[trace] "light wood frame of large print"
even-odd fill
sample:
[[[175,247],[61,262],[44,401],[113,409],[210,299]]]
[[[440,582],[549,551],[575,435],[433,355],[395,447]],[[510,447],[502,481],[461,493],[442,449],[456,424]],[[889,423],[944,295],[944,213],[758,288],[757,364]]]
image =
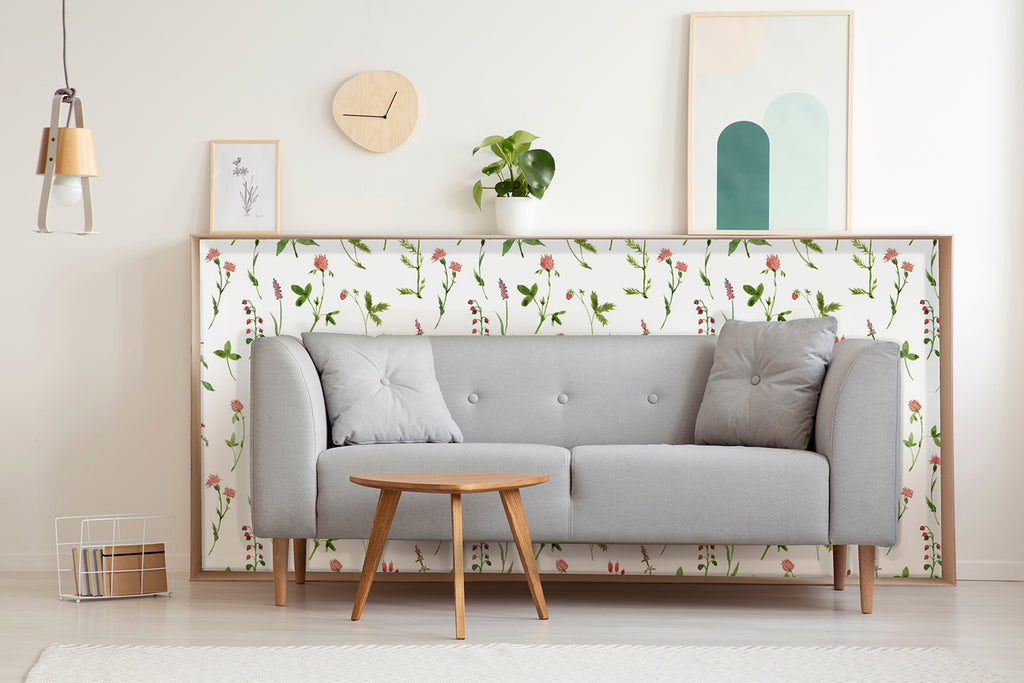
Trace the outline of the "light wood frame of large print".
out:
[[[280,140],[213,140],[210,144],[210,234],[233,233],[243,235],[278,234],[280,226]]]
[[[836,236],[851,231],[851,151],[853,28],[853,11],[696,13],[690,14],[687,127],[687,225],[689,234],[755,235],[776,233],[812,237]]]
[[[288,235],[266,240],[238,235],[191,236],[192,298],[190,575],[195,580],[271,580],[269,539],[264,539],[267,564],[256,572],[243,570],[244,544],[211,563],[208,556],[211,512],[217,505],[215,489],[208,487],[210,473],[226,474],[231,462],[224,438],[235,429],[233,399],[248,400],[246,301],[258,304],[269,334],[275,333],[267,314],[281,303],[290,325],[279,332],[294,335],[309,328],[308,310],[300,313],[291,294],[285,301],[275,301],[275,290],[286,292],[317,262],[334,272],[326,278],[333,307],[345,307],[331,331],[363,334],[365,321],[359,316],[350,288],[374,289],[375,301],[390,300],[383,327],[368,326],[367,334],[411,334],[414,315],[428,333],[437,311],[432,292],[440,286],[444,262],[430,257],[446,250],[448,260],[481,270],[487,283],[497,288],[501,274],[511,293],[517,280],[533,278],[538,258],[551,258],[562,274],[559,283],[593,288],[620,304],[610,313],[611,326],[592,330],[598,334],[694,334],[707,315],[689,304],[712,295],[704,274],[715,280],[714,313],[734,302],[737,319],[765,318],[757,304],[751,308],[739,288],[743,279],[756,278],[768,258],[788,271],[780,297],[804,318],[814,306],[814,289],[825,289],[828,299],[841,299],[840,334],[864,337],[864,306],[870,305],[880,339],[909,340],[913,350],[901,362],[901,432],[929,441],[914,469],[906,442],[901,447],[902,474],[910,463],[914,481],[901,480],[916,489],[897,544],[905,555],[893,561],[880,549],[877,584],[956,584],[954,485],[953,328],[947,322],[933,338],[928,359],[922,350],[919,325],[926,318],[952,322],[952,237],[928,235],[848,235],[812,241],[774,236],[769,247],[756,240],[717,236],[696,240],[678,235],[573,238],[544,236],[521,240],[495,236],[360,236]],[[729,575],[717,566],[718,575],[674,574],[673,553],[685,552],[684,563],[696,562],[697,545],[659,555],[654,543],[648,545],[659,571],[647,575],[632,565],[626,575],[603,573],[603,562],[617,559],[594,549],[602,571],[587,573],[586,545],[565,548],[572,569],[567,574],[545,573],[544,581],[704,582],[754,584],[831,584],[831,565],[826,547],[790,546],[789,552],[801,553],[794,576],[763,575],[744,567],[745,575]],[[246,522],[247,452],[236,474],[219,485],[239,487],[221,534],[221,543],[241,543],[241,525]],[[359,580],[359,539],[341,541],[353,545],[343,572],[326,571],[326,558],[319,555],[307,575],[316,580]],[[493,309],[501,303],[496,289],[487,301],[479,284],[463,272],[451,302],[473,299]],[[678,271],[685,276],[668,325],[658,329],[667,274]],[[470,334],[471,311],[452,304],[437,334]],[[884,330],[890,302],[884,289],[902,281],[906,272],[911,278],[892,331]],[[447,570],[419,574],[413,565],[380,576],[378,581],[451,581]],[[431,289],[421,297],[400,295],[401,286],[420,277],[411,269],[417,260],[411,249],[421,253]],[[622,285],[639,282],[643,263],[655,272],[654,289],[648,299],[623,294]],[[564,316],[564,327],[546,326],[544,333],[591,334],[581,309]],[[240,273],[226,285],[227,264],[254,264],[262,299],[251,291],[252,281]],[[920,548],[941,542],[942,565],[921,571]],[[215,354],[228,336],[242,359],[231,361],[238,383],[228,380],[227,358]],[[522,580],[516,576],[489,570],[485,573],[467,572],[467,581]],[[932,442],[922,419],[912,420],[918,398],[925,406],[929,424],[942,429]],[[874,299],[849,290],[854,285],[878,279]],[[212,325],[210,291],[217,295],[220,284],[226,291]],[[531,334],[537,318],[515,321],[514,333]],[[727,301],[722,276],[731,277],[737,292],[735,301]],[[918,524],[939,526],[929,539],[921,540]],[[640,544],[613,546],[626,552],[633,563]],[[765,548],[736,546],[737,555],[754,551],[753,563]],[[514,315],[530,314],[513,293]],[[811,287],[807,302],[789,297]],[[777,573],[781,546],[771,548]],[[586,308],[582,296],[564,304]],[[914,567],[911,576],[900,575],[906,562]],[[929,310],[923,313],[917,299],[929,299]],[[549,547],[542,557],[549,566],[554,560]],[[799,573],[815,566],[822,568],[817,575]],[[338,289],[344,287],[350,295],[339,302]],[[226,429],[216,432],[214,422],[227,422]],[[938,495],[936,510],[924,506]],[[820,549],[820,565],[812,564]],[[204,413],[204,399],[213,409]]]

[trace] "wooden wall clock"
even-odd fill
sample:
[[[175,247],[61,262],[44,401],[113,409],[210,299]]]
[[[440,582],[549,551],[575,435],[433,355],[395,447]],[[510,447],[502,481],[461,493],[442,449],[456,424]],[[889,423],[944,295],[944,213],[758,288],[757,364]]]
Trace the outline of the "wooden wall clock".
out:
[[[415,89],[409,80],[397,72],[382,70],[363,72],[351,78],[339,88],[333,100],[332,111],[337,124],[348,137],[365,149],[376,152],[385,152],[393,150],[402,145],[410,136],[416,124],[418,113],[418,99]]]

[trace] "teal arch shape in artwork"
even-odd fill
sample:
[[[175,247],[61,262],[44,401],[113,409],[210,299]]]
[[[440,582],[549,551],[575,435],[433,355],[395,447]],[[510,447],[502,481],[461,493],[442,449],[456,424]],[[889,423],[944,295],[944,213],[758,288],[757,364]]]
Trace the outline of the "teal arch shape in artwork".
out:
[[[778,97],[767,108],[764,117],[764,127],[771,139],[772,149],[770,164],[770,226],[777,230],[822,231],[829,229],[828,215],[829,155],[829,119],[827,110],[819,100],[806,93],[793,92]]]
[[[762,127],[750,121],[737,121],[726,127],[719,136],[717,148],[717,205],[716,230],[769,230],[769,200],[770,156],[768,135]]]

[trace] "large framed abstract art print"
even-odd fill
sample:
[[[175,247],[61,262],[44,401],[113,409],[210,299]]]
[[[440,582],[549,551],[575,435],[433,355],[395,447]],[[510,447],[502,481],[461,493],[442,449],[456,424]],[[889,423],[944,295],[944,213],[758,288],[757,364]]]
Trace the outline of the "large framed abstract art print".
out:
[[[690,15],[688,130],[688,232],[692,234],[753,234],[775,232],[813,236],[850,232],[850,145],[853,13],[848,11],[823,12],[695,13]]]

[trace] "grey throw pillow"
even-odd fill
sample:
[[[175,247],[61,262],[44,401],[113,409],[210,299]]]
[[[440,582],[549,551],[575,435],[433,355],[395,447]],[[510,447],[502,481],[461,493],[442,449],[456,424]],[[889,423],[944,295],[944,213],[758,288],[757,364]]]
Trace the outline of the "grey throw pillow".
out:
[[[777,322],[752,322],[726,321],[719,333],[712,367],[695,425],[695,439],[698,444],[759,446],[805,450],[812,435],[819,394],[835,340],[837,320],[827,317]]]
[[[446,405],[436,378],[431,345],[427,337],[405,336],[385,336],[375,337],[329,333],[303,333],[302,340],[320,374],[334,445],[384,443],[461,442],[463,438]]]

